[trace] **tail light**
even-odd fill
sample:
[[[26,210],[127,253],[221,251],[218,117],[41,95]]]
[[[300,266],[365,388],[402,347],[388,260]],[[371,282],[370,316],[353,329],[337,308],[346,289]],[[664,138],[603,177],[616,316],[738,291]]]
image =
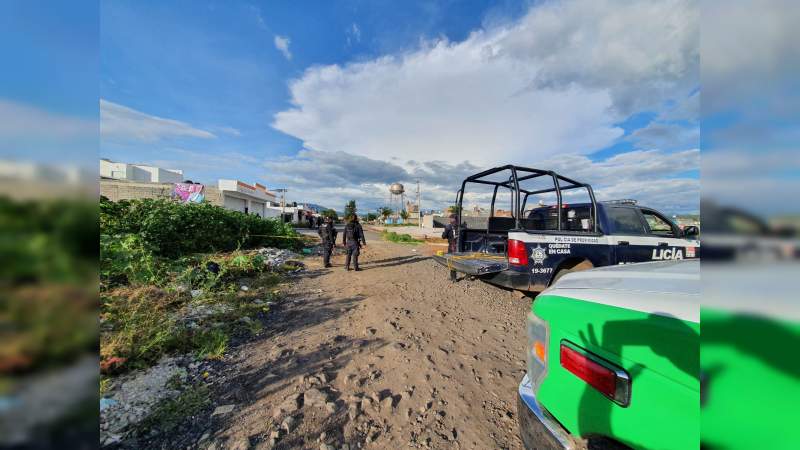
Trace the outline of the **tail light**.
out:
[[[510,239],[508,241],[508,260],[509,264],[527,266],[528,264],[528,257],[526,248],[524,242],[518,240]]]
[[[549,328],[547,323],[539,318],[531,312],[528,314],[527,323],[527,330],[528,342],[526,354],[526,358],[528,367],[528,377],[534,392],[538,392],[538,388],[547,372],[548,362]]]
[[[560,358],[561,366],[616,403],[624,407],[629,405],[631,393],[631,381],[629,376],[624,370],[592,353],[587,351],[568,341],[562,341],[560,348]]]

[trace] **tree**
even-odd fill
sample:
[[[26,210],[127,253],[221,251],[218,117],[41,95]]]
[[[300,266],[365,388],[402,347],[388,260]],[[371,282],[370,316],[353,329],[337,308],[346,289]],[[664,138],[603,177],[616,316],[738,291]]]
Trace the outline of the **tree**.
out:
[[[333,220],[335,221],[338,219],[338,215],[336,211],[332,209],[327,209],[319,213],[324,217],[329,217]]]
[[[370,222],[375,221],[378,217],[379,216],[375,213],[368,213],[366,216],[366,221]]]
[[[351,200],[346,204],[344,212],[344,216],[346,220],[350,220],[352,217],[356,215],[356,213],[357,209],[355,200]]]
[[[391,208],[387,207],[383,206],[385,207],[380,208],[379,212],[381,216],[382,216],[384,221],[394,212]]]
[[[400,212],[400,216],[403,220],[404,222],[408,220],[409,216],[409,215],[408,211],[404,209]]]

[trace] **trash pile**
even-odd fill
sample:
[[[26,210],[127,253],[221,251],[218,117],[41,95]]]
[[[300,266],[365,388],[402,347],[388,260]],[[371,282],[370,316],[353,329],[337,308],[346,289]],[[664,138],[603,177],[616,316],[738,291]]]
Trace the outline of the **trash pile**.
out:
[[[289,265],[297,267],[293,271],[300,271],[305,265],[299,261],[300,255],[290,250],[266,247],[257,250],[257,253],[265,259],[265,265],[273,269],[281,268],[285,265]]]

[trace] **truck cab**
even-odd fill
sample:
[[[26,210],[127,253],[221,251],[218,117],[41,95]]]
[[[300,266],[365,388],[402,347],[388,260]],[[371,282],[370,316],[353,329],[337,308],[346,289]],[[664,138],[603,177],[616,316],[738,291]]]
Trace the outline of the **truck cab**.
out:
[[[549,171],[515,166],[501,166],[466,178],[456,197],[456,209],[458,213],[457,252],[436,257],[437,261],[451,269],[505,287],[525,291],[541,291],[567,273],[596,267],[654,261],[699,258],[699,228],[693,227],[681,228],[659,211],[638,205],[635,200],[596,201],[591,186]]]

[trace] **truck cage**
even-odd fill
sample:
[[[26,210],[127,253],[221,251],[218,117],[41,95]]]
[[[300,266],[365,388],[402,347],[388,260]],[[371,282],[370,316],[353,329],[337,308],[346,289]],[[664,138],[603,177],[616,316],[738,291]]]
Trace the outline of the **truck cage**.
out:
[[[500,186],[513,190],[512,202],[513,200],[512,212],[514,220],[514,229],[523,230],[520,219],[524,212],[527,201],[530,196],[555,192],[557,200],[558,211],[562,211],[563,205],[562,191],[583,188],[587,190],[591,203],[592,232],[598,233],[598,226],[597,203],[591,186],[558,174],[552,171],[513,165],[505,165],[486,170],[468,177],[463,181],[461,187],[456,194],[456,199],[458,223],[462,224],[463,206],[463,196],[467,183],[474,183],[494,186],[489,217],[494,217],[496,196]],[[554,187],[530,191],[520,188],[519,183],[540,177],[551,177]],[[488,180],[487,177],[504,171],[511,171],[508,179],[502,182]],[[563,215],[558,213],[557,229],[552,231],[563,231]],[[548,232],[545,230],[537,230],[537,232]],[[521,194],[525,194],[521,202]]]

